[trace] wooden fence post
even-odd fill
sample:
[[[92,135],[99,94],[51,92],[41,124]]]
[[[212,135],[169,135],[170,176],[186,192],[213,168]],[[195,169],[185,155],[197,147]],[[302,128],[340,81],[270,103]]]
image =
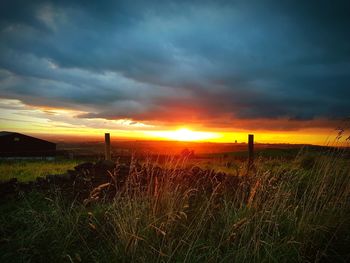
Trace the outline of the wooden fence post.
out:
[[[249,134],[248,137],[248,167],[251,168],[253,166],[254,162],[254,136],[253,134]]]
[[[110,142],[110,135],[109,133],[105,133],[105,160],[111,160],[111,153],[110,149],[111,151]]]

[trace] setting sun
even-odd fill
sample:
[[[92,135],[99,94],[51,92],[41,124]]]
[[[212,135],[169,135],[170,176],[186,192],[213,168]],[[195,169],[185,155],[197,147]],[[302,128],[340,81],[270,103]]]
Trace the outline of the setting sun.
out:
[[[164,139],[180,141],[201,141],[214,139],[220,137],[219,133],[207,132],[193,131],[189,129],[185,128],[183,128],[173,131],[161,131],[151,132],[152,135],[159,138]]]
[[[305,1],[195,1],[120,0],[116,1],[0,0],[0,262],[62,262],[203,262],[350,262],[350,44],[350,0],[330,1],[309,0]]]

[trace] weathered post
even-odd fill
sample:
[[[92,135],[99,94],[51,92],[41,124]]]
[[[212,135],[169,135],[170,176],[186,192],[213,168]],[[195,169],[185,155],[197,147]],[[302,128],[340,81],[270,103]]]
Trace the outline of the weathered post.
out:
[[[111,160],[110,141],[110,135],[109,133],[105,133],[105,159],[107,160]]]
[[[254,136],[253,134],[249,134],[248,137],[248,167],[251,168],[253,166],[254,162]]]

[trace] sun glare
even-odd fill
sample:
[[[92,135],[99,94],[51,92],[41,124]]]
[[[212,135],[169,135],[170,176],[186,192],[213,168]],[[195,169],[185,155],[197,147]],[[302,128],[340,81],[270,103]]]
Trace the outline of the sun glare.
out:
[[[220,134],[209,132],[192,131],[186,128],[182,128],[174,131],[162,131],[152,132],[152,135],[159,138],[163,139],[181,141],[203,141],[218,138]]]

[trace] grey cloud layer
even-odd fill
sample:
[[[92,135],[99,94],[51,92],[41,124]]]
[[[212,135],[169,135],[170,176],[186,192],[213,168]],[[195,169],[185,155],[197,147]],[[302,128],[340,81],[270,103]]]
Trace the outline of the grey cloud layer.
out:
[[[37,105],[51,105],[81,109],[90,113],[80,117],[100,117],[109,119],[130,118],[140,121],[179,121],[181,117],[198,122],[226,122],[230,126],[233,119],[280,118],[303,120],[318,118],[341,118],[349,115],[350,81],[350,38],[348,33],[350,6],[347,1],[267,1],[224,1],[220,2],[200,1],[144,1],[113,1],[109,2],[88,1],[5,1],[0,12],[0,96],[20,99],[26,103]]]

